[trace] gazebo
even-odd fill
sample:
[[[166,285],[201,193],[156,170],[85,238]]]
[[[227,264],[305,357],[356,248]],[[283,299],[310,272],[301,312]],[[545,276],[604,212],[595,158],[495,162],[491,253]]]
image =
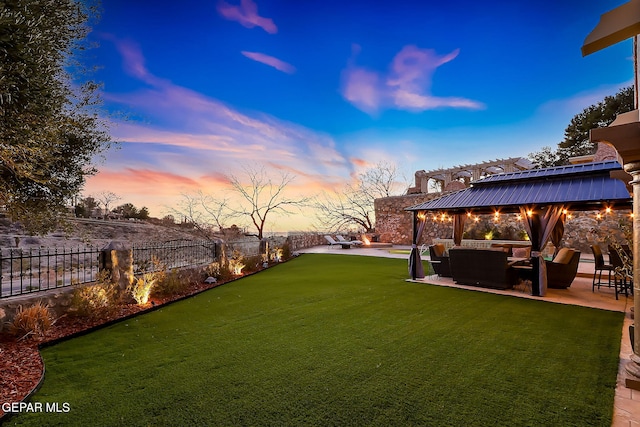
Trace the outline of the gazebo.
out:
[[[533,281],[532,295],[545,296],[547,283],[545,264],[540,252],[550,240],[558,247],[564,233],[565,219],[569,211],[587,211],[603,209],[631,209],[632,199],[626,183],[611,176],[619,176],[623,173],[621,165],[615,161],[605,161],[522,171],[493,175],[473,182],[469,187],[405,209],[413,213],[413,226],[412,249],[409,260],[411,279],[424,277],[420,254],[417,248],[429,214],[444,215],[453,219],[453,245],[460,246],[466,219],[480,214],[520,214],[532,246]]]

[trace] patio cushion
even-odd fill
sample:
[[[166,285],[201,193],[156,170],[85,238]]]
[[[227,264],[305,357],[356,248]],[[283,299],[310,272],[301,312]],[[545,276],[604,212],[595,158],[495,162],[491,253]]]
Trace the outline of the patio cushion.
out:
[[[434,253],[431,254],[434,255],[437,257],[441,257],[445,255],[445,248],[444,244],[436,244],[432,246]]]
[[[553,260],[554,263],[559,264],[568,264],[571,260],[573,256],[574,252],[574,250],[567,248],[561,248],[557,255],[556,256]]]
[[[521,258],[530,258],[531,248],[532,247],[513,247],[512,249],[513,255],[514,257]]]

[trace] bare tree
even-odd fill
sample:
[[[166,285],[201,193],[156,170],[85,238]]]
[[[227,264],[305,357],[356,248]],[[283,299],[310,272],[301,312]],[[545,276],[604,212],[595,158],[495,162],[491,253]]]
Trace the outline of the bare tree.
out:
[[[117,201],[121,199],[121,197],[114,193],[110,191],[102,191],[95,199],[103,206],[104,212],[104,219],[107,220],[109,212],[109,207],[112,203]]]
[[[264,168],[257,169],[245,168],[243,177],[231,175],[229,177],[233,192],[237,193],[241,199],[239,206],[234,209],[234,214],[249,218],[256,230],[256,234],[251,234],[259,239],[263,238],[264,230],[267,219],[272,214],[278,214],[291,215],[293,210],[304,206],[309,202],[310,198],[290,198],[285,195],[286,188],[296,177],[288,173],[281,173],[277,180],[273,180],[267,173]]]
[[[174,216],[180,218],[184,222],[190,223],[200,234],[209,239],[213,237],[216,227],[221,234],[227,226],[227,221],[233,217],[233,213],[229,207],[228,199],[217,199],[199,190],[196,194],[182,194],[182,198],[177,207],[170,209]]]
[[[356,182],[352,184],[348,184],[343,190],[324,195],[321,199],[317,199],[315,205],[317,212],[317,216],[322,228],[333,230],[344,230],[355,226],[367,232],[373,231],[375,226],[375,215],[374,202],[376,198],[388,197],[399,193],[398,189],[405,184],[400,184],[397,179],[397,171],[396,166],[385,162],[380,162],[373,167],[360,174]]]

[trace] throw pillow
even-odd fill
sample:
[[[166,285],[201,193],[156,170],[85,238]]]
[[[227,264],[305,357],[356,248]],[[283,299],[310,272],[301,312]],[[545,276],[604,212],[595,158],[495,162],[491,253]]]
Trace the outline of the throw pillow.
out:
[[[573,256],[574,252],[572,249],[566,248],[561,248],[557,255],[556,256],[553,260],[554,263],[563,264],[568,264]]]
[[[519,248],[515,247],[511,250],[513,251],[513,256],[517,258],[530,258],[531,248],[532,247],[525,247]]]

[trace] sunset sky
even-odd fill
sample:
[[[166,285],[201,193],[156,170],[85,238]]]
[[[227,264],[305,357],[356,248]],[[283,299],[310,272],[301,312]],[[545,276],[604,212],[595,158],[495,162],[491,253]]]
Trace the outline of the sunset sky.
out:
[[[114,113],[112,135],[121,142],[120,149],[108,151],[98,174],[87,181],[84,196],[110,190],[122,197],[118,204],[129,202],[149,208],[152,216],[163,217],[182,195],[200,190],[221,197],[226,186],[225,174],[240,174],[243,167],[263,165],[271,172],[281,171],[297,175],[289,192],[311,196],[338,188],[359,173],[383,160],[397,165],[405,182],[411,184],[414,172],[529,154],[549,145],[555,148],[572,116],[633,82],[632,43],[628,40],[584,58],[579,48],[602,14],[625,2],[608,0],[460,1],[214,0],[153,1],[147,0],[103,0],[103,17],[90,37],[100,45],[92,53],[95,64],[102,67],[94,76],[104,83],[105,106]],[[268,228],[273,231],[310,228],[313,219],[309,213],[295,218],[277,218]]]

